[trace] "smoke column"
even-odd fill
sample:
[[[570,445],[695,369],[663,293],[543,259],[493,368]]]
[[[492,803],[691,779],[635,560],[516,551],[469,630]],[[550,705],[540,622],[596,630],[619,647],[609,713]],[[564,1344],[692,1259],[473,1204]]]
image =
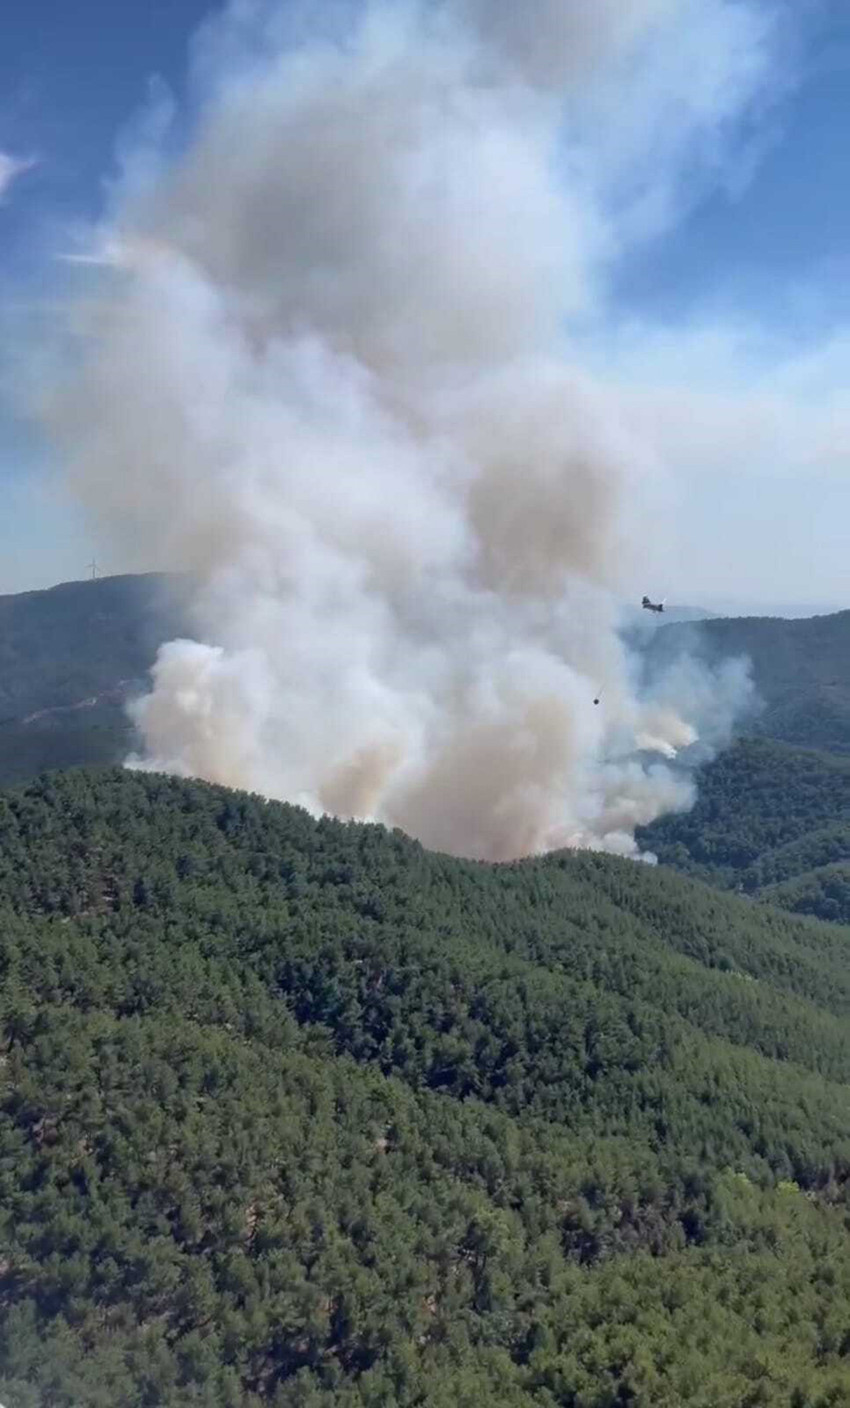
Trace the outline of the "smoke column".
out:
[[[641,56],[674,51],[683,10],[692,28],[728,9],[740,28],[751,11],[715,3],[595,3],[592,24],[579,0],[456,0],[452,3],[324,6],[321,27],[308,19],[319,7],[239,5],[205,30],[195,48],[196,123],[177,156],[139,158],[144,177],[116,200],[103,292],[88,325],[80,367],[50,405],[49,418],[78,491],[126,565],[188,570],[199,584],[192,611],[196,638],[162,645],[149,694],[133,706],[145,747],[133,765],[204,778],[334,813],[396,824],[435,848],[499,860],[569,844],[634,853],[633,827],[693,801],[690,781],[667,764],[715,712],[713,679],[684,672],[646,698],[636,693],[613,607],[635,544],[666,528],[659,505],[664,476],[620,417],[615,395],[576,366],[568,328],[592,312],[607,259],[648,216],[645,192],[628,192],[605,157],[615,115],[631,95],[650,144],[655,128],[641,106]],[[729,72],[708,113],[676,111],[695,141],[757,89],[757,33],[724,32]],[[661,184],[668,194],[685,143],[666,152]]]

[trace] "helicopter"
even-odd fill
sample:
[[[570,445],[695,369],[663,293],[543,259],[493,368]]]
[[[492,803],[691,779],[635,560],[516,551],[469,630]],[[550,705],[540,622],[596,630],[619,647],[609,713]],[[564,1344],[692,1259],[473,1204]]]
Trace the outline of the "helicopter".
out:
[[[666,599],[663,600],[659,603],[653,603],[648,596],[644,595],[642,599],[642,608],[656,613],[663,613]]]

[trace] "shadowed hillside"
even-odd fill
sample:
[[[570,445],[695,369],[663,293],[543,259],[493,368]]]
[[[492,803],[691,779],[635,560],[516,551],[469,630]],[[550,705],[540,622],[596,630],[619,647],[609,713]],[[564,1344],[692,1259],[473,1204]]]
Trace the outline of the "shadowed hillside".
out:
[[[215,788],[138,774],[76,771],[0,797],[0,1018],[4,1082],[0,1102],[0,1397],[17,1408],[216,1405],[316,1408],[478,1408],[581,1408],[829,1404],[850,1396],[847,1194],[850,1171],[850,930],[783,915],[665,872],[604,856],[563,854],[499,868],[443,858],[384,828],[313,820],[303,811]]]
[[[796,745],[850,753],[850,610],[807,619],[751,618],[712,619],[695,624],[672,624],[659,629],[647,639],[644,652],[647,669],[654,670],[684,654],[694,654],[713,664],[735,656],[747,656],[752,663],[753,675],[762,706],[757,716],[744,722],[745,731]]]
[[[176,600],[177,580],[153,575],[123,576],[64,584],[53,589],[0,597],[0,783],[22,780],[47,768],[119,762],[132,744],[132,729],[125,712],[126,698],[143,687],[159,643],[184,629]]]
[[[688,814],[663,818],[640,830],[640,838],[666,862],[678,864],[703,878],[752,890],[763,884],[787,879],[799,864],[814,865],[844,859],[843,836],[850,826],[850,757],[794,747],[758,737],[739,741],[700,772],[697,803]]]
[[[850,751],[850,612],[808,620],[740,619],[664,625],[643,639],[645,667],[649,673],[687,650],[715,662],[741,653],[750,655],[763,709],[742,726],[761,735],[761,742],[742,742],[701,772],[699,800],[692,813],[664,818],[640,833],[640,841],[664,862],[716,885],[745,891],[796,911],[850,922],[849,772],[841,757]],[[22,781],[52,767],[120,763],[135,742],[125,708],[128,696],[142,688],[160,642],[186,631],[176,580],[151,575],[99,579],[0,599],[0,782]],[[822,750],[816,755],[774,740],[799,733]]]
[[[687,652],[714,663],[730,653],[749,656],[759,697],[758,710],[740,724],[747,735],[699,772],[697,805],[687,814],[665,817],[638,831],[639,844],[655,852],[661,862],[721,887],[738,890],[786,909],[835,921],[850,922],[850,611],[806,620],[717,619],[690,626],[673,625],[659,629],[646,645],[643,664],[650,673]]]
[[[125,698],[143,684],[160,643],[188,631],[181,605],[178,579],[149,574],[70,583],[49,590],[0,598],[0,783],[23,780],[47,768],[119,762],[131,744],[131,729],[124,711]],[[755,682],[764,707],[758,716],[744,721],[745,731],[813,747],[850,752],[850,611],[801,621],[743,618],[667,624],[633,637],[649,673],[684,653],[695,653],[715,663],[744,653],[753,661]]]

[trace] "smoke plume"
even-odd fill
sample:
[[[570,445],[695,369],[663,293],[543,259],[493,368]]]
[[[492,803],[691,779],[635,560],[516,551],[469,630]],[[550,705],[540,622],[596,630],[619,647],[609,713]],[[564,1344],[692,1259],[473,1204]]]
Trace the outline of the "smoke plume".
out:
[[[133,707],[145,746],[135,765],[201,777],[346,816],[381,819],[449,852],[500,860],[566,844],[634,853],[633,827],[693,801],[686,774],[665,764],[715,716],[715,681],[696,668],[641,696],[617,631],[616,593],[633,577],[663,519],[663,473],[620,415],[616,394],[581,371],[570,338],[570,323],[593,315],[608,263],[628,238],[658,219],[685,178],[715,160],[725,126],[759,96],[767,59],[754,8],[711,0],[584,4],[577,0],[482,0],[330,6],[264,6],[243,1],[205,31],[195,46],[195,126],[170,161],[141,160],[146,177],[118,197],[109,234],[110,261],[77,373],[48,412],[76,487],[125,565],[191,571],[199,585],[193,608],[196,638],[162,645],[149,694]],[[710,94],[674,62],[681,38],[712,32]],[[677,126],[654,185],[643,174],[663,116],[646,86],[670,104]],[[626,180],[621,172],[622,103],[632,103],[634,153]],[[728,678],[719,689],[730,718]]]

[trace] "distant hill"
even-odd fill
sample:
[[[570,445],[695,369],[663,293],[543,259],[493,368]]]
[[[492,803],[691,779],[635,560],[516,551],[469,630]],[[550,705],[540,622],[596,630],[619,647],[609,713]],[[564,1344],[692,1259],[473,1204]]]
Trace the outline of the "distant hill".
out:
[[[808,620],[766,618],[716,619],[645,626],[640,619],[631,639],[648,675],[685,652],[713,662],[744,653],[751,659],[762,706],[759,714],[743,722],[743,730],[764,740],[759,746],[744,743],[719,759],[701,774],[699,802],[690,814],[665,818],[640,834],[641,841],[664,862],[721,887],[738,888],[793,910],[850,921],[847,830],[850,807],[850,611]],[[127,698],[143,689],[159,643],[186,631],[179,579],[149,575],[116,577],[61,585],[51,590],[0,598],[0,784],[26,780],[49,768],[120,763],[135,742],[126,711]],[[796,751],[801,743],[819,750],[818,756]]]
[[[796,620],[776,618],[715,618],[695,624],[671,624],[660,628],[640,644],[646,670],[650,672],[684,654],[694,654],[713,664],[731,656],[746,655],[752,662],[754,678],[762,706],[758,716],[744,721],[743,731],[801,746],[850,753],[850,610],[830,615]]]
[[[850,757],[800,749],[766,739],[741,740],[700,772],[697,802],[690,813],[664,817],[637,832],[640,845],[655,852],[661,862],[722,888],[739,890],[791,910],[850,923]]]
[[[150,574],[68,583],[49,590],[0,597],[0,784],[27,779],[45,768],[119,762],[133,742],[125,707],[126,698],[143,687],[159,643],[187,631],[179,578]],[[850,753],[850,611],[810,619],[746,618],[709,618],[697,607],[685,607],[659,619],[636,610],[625,633],[649,673],[683,653],[695,653],[712,662],[741,653],[749,655],[764,708],[758,717],[744,721],[744,731],[805,746]]]
[[[846,601],[834,599],[829,602],[812,602],[804,603],[799,601],[785,602],[775,601],[759,602],[731,597],[713,597],[705,614],[713,618],[759,618],[808,619],[815,616],[832,615],[846,609]]]
[[[237,1408],[667,1408],[786,1408],[850,1402],[850,1263],[847,1222],[850,1175],[850,929],[798,919],[655,868],[585,852],[496,867],[444,858],[385,828],[314,820],[301,810],[201,784],[110,770],[75,770],[0,796],[0,1400],[17,1408],[181,1408],[190,1403]]]
[[[118,762],[131,746],[133,732],[124,708],[128,697],[143,688],[159,643],[185,629],[179,605],[179,580],[153,574],[121,576],[63,584],[52,589],[0,597],[0,784],[26,779],[46,768]]]
[[[624,609],[622,616],[626,629],[631,631],[653,633],[669,624],[702,621],[711,618],[715,613],[702,607],[683,605],[665,605],[664,613],[658,614],[650,612],[640,607],[628,607]]]
[[[692,626],[668,625],[643,641],[641,651],[647,675],[685,654],[714,663],[735,654],[749,657],[759,697],[757,712],[740,722],[744,739],[698,773],[698,802],[689,814],[665,817],[638,832],[641,845],[655,852],[663,863],[724,888],[733,888],[793,911],[850,923],[850,611],[795,621],[770,618],[711,619]]]

